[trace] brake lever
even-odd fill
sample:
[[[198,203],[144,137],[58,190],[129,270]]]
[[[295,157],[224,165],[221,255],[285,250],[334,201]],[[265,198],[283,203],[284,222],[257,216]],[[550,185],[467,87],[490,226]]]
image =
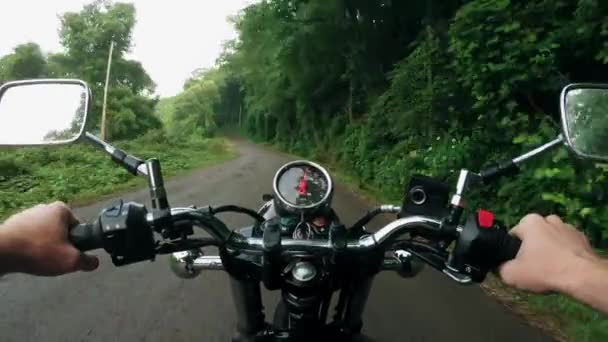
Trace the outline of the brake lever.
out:
[[[432,260],[426,256],[422,254],[411,249],[407,249],[407,252],[411,253],[413,255],[423,261],[428,265],[441,272],[443,272],[443,271],[445,267],[445,262],[442,263]]]
[[[451,279],[459,283],[460,284],[467,285],[473,283],[473,281],[471,277],[467,275],[466,275],[453,271],[446,267],[441,271]]]
[[[441,262],[435,261],[430,259],[422,254],[415,251],[411,249],[408,249],[408,252],[420,259],[433,268],[442,273],[446,275],[451,279],[455,281],[460,284],[465,285],[470,284],[474,281],[470,276],[459,273],[449,269],[445,261]],[[432,254],[440,259],[444,258],[442,256]]]

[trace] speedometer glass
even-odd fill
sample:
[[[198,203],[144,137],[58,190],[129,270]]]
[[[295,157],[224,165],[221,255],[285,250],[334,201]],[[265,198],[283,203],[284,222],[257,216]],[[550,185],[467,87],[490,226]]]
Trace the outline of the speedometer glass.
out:
[[[292,206],[301,208],[315,206],[321,204],[327,197],[331,186],[330,181],[324,173],[319,169],[307,164],[293,165],[284,170],[278,177],[276,186],[279,193],[283,200]]]

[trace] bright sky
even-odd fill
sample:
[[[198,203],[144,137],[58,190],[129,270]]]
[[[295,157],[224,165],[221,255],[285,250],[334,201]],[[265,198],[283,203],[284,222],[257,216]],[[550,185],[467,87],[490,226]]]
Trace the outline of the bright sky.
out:
[[[45,143],[46,135],[52,132],[60,132],[70,128],[77,114],[83,114],[83,111],[79,111],[83,89],[80,85],[42,85],[38,84],[8,88],[3,94],[0,107],[0,144],[36,144]],[[80,132],[75,132],[71,139]]]
[[[131,57],[141,62],[157,85],[157,92],[162,96],[171,96],[180,91],[184,82],[196,68],[212,66],[221,51],[223,42],[235,37],[234,29],[226,20],[227,16],[235,14],[254,0],[125,0],[135,4],[137,11],[137,23],[133,35],[133,46]],[[58,15],[67,11],[77,11],[92,0],[6,0],[0,14],[0,56],[10,53],[16,45],[31,41],[39,44],[45,52],[61,51],[58,34],[59,24]]]

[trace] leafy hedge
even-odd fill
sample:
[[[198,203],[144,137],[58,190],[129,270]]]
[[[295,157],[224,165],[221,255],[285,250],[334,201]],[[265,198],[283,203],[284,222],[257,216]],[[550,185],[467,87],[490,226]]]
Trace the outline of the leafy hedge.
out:
[[[427,6],[407,3],[380,1],[346,1],[341,7],[336,2],[269,0],[248,7],[236,20],[239,36],[221,60],[219,71],[242,88],[239,96],[222,96],[223,103],[243,102],[246,132],[259,139],[274,142],[291,151],[341,164],[368,185],[396,199],[412,174],[421,173],[454,182],[460,167],[476,170],[522,153],[555,137],[559,132],[558,93],[567,83],[581,81],[606,81],[608,75],[608,3],[591,0],[567,1],[523,0],[428,1]],[[493,208],[512,226],[527,212],[559,213],[586,232],[599,247],[608,236],[608,209],[606,202],[608,166],[579,160],[562,150],[527,164],[520,176],[484,190],[474,196],[471,205],[493,203]],[[221,111],[220,123],[225,121],[236,112]]]
[[[144,184],[143,180],[133,176],[111,161],[105,153],[85,143],[63,147],[27,149],[0,152],[0,219],[20,210],[39,203],[60,200],[72,203],[92,199],[97,196],[111,193],[117,190]],[[142,158],[160,158],[164,175],[169,176],[188,169],[229,158],[233,155],[229,146],[224,140],[196,138],[177,140],[167,138],[163,131],[153,131],[134,140],[118,142],[116,145],[132,154]]]

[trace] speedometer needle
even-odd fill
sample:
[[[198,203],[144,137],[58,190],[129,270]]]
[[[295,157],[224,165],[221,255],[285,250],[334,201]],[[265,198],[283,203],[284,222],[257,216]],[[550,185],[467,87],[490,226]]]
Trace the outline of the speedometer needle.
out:
[[[307,194],[306,189],[307,186],[306,181],[306,177],[307,171],[305,168],[304,173],[304,174],[301,178],[299,184],[298,191],[299,195],[305,195]]]

